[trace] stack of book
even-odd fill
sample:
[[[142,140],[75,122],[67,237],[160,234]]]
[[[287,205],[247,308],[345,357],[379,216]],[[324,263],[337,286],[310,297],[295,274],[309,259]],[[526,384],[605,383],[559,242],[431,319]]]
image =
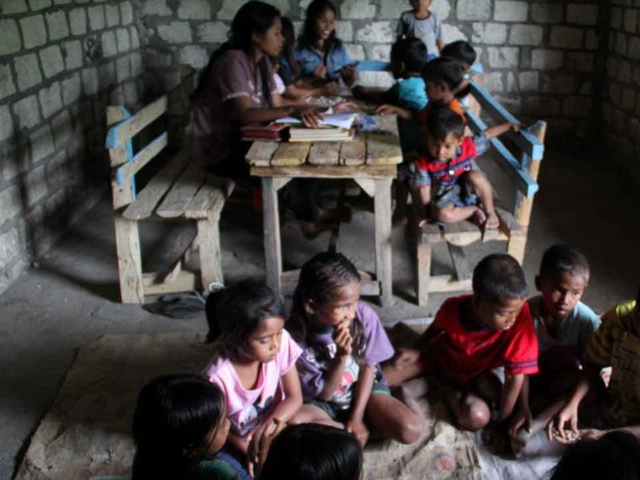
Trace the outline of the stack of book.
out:
[[[242,140],[250,141],[254,141],[258,140],[263,141],[281,141],[284,133],[284,129],[286,129],[288,125],[273,123],[266,125],[249,125],[241,128],[242,134]]]
[[[348,129],[337,127],[323,127],[315,129],[309,128],[298,128],[290,127],[289,132],[289,142],[307,142],[330,141],[352,141],[355,137],[355,129],[353,128]]]

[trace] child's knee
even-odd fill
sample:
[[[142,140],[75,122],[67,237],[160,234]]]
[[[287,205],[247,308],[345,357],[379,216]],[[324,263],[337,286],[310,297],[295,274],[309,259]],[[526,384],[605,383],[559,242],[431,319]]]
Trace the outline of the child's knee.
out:
[[[406,422],[402,427],[397,441],[404,444],[412,444],[416,442],[420,437],[423,431],[424,425],[424,419],[420,416],[416,415],[410,422]]]
[[[466,395],[462,402],[462,407],[459,412],[458,421],[460,427],[466,430],[475,431],[482,429],[491,421],[491,413],[487,404],[476,396]]]
[[[466,173],[464,178],[467,183],[473,187],[477,188],[478,187],[488,185],[489,181],[484,173],[478,170],[473,170]]]
[[[455,222],[454,207],[450,206],[437,209],[436,217],[439,222],[450,223]]]

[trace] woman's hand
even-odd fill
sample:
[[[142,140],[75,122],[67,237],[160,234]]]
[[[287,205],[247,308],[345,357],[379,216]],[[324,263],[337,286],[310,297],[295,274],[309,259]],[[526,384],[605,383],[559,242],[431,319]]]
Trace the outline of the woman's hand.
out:
[[[326,78],[328,71],[327,67],[324,65],[318,65],[314,70],[314,75],[321,78]]]
[[[376,113],[380,115],[398,115],[398,107],[391,105],[387,104],[383,104],[376,109]]]
[[[355,63],[342,68],[341,73],[344,83],[349,86],[353,85],[356,81],[357,77],[357,73],[356,71],[358,64],[358,62]]]
[[[319,128],[319,121],[324,119],[324,117],[319,109],[312,107],[302,108],[299,113],[299,117],[302,121],[305,126],[309,128]]]

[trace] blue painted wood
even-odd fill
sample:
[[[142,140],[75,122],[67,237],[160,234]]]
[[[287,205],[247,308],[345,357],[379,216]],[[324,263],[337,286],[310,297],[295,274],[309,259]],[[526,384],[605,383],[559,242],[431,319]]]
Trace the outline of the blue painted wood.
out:
[[[487,113],[499,123],[503,123],[507,122],[514,123],[520,123],[518,119],[509,112],[485,89],[474,82],[471,82],[471,93],[481,105],[483,109]],[[507,132],[505,135],[533,160],[542,160],[544,153],[544,145],[534,136],[523,130],[519,134],[514,132]]]
[[[130,139],[125,142],[125,147],[127,154],[127,163],[133,162],[133,149],[132,140]],[[123,106],[120,106],[119,108],[124,120],[116,125],[115,128],[127,121],[131,121],[133,117],[131,113]],[[131,192],[132,202],[136,200],[137,193],[136,192],[136,187],[135,176],[131,176],[130,182],[131,184]],[[119,167],[115,173],[115,180],[118,185],[122,185],[125,181],[122,171]],[[111,128],[107,137],[107,148],[114,148],[109,146],[109,135],[112,132],[113,128]],[[116,132],[116,145],[113,147],[117,146],[117,129]]]
[[[126,143],[126,147],[129,160],[130,161],[132,161],[133,156],[133,152],[132,139],[128,139]],[[120,111],[122,112],[124,120],[132,117],[132,115],[124,106],[120,106]]]
[[[134,157],[125,164],[117,168],[115,173],[116,175],[116,181],[120,186],[124,181],[124,169],[126,165],[130,163],[134,163],[139,160],[140,157],[144,150],[148,148],[155,143],[160,142],[164,140],[168,137],[168,132],[164,132],[153,140],[142,150]],[[132,178],[135,182],[135,173]]]
[[[507,173],[516,183],[517,189],[528,198],[532,198],[539,189],[538,185],[533,179],[526,168],[524,168],[499,139],[495,138],[490,141],[499,154],[503,161],[499,163]],[[480,119],[468,110],[466,113],[469,126],[475,135],[487,129],[487,125]]]

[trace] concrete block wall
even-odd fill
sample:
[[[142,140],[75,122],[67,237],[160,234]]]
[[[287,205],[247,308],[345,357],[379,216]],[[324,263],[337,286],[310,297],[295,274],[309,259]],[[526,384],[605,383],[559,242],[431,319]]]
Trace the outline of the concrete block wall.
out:
[[[106,192],[108,187],[107,160],[104,146],[105,130],[105,108],[110,102],[135,107],[143,93],[143,61],[134,5],[130,0],[0,0],[0,293],[4,290],[32,260],[47,251],[69,223],[78,218]]]
[[[444,34],[447,42],[462,39],[470,41],[477,49],[486,71],[486,87],[512,112],[526,120],[545,118],[551,123],[550,134],[563,138],[568,134],[579,137],[588,137],[593,126],[593,94],[598,62],[597,55],[601,43],[597,29],[600,16],[600,0],[433,0],[432,9],[445,20]],[[140,17],[145,27],[143,41],[147,47],[146,58],[157,82],[169,87],[175,80],[171,67],[179,63],[188,63],[198,70],[205,66],[211,52],[226,40],[231,20],[243,1],[237,0],[146,0],[141,3]],[[388,59],[391,45],[395,38],[396,22],[402,12],[410,8],[408,2],[401,0],[334,0],[340,16],[337,31],[353,59]],[[270,0],[300,28],[306,7],[311,0]],[[361,76],[362,84],[392,85],[393,81],[389,74],[369,73]]]
[[[602,98],[603,106],[602,110],[603,120],[602,131],[611,159],[615,161],[640,184],[640,163],[638,159],[640,155],[640,1],[624,0],[613,0],[609,18],[608,49],[606,67],[606,79]]]

